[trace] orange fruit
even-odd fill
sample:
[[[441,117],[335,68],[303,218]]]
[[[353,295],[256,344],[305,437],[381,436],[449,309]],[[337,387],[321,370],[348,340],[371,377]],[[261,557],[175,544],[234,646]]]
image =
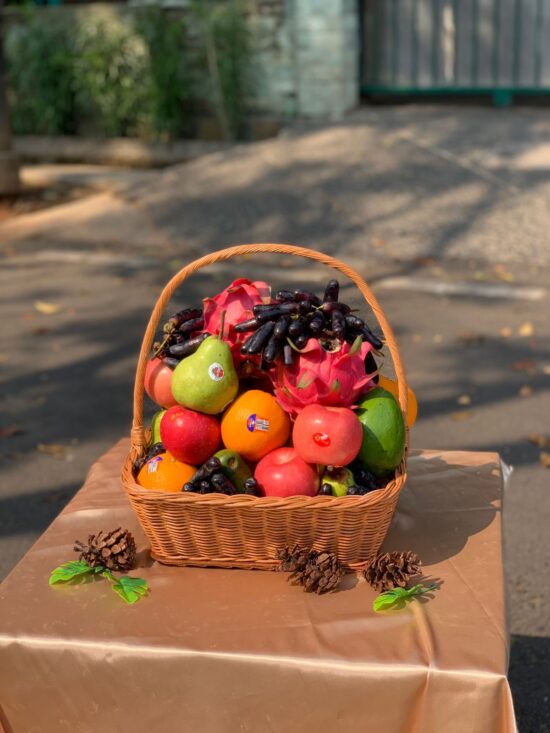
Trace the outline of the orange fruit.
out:
[[[222,440],[226,448],[236,452],[248,460],[254,462],[258,461],[269,452],[284,445],[289,438],[291,426],[290,418],[278,403],[273,395],[260,390],[248,390],[240,395],[225,412],[221,421],[221,430]]]
[[[145,488],[157,491],[174,492],[180,492],[184,484],[190,480],[197,470],[194,466],[178,461],[169,453],[165,452],[151,458],[143,465],[138,474],[136,483]]]
[[[416,420],[418,409],[418,405],[416,396],[413,390],[409,386],[407,394],[407,427],[411,428]],[[397,382],[382,375],[380,375],[378,384],[377,386],[381,387],[389,392],[398,400],[398,387]]]

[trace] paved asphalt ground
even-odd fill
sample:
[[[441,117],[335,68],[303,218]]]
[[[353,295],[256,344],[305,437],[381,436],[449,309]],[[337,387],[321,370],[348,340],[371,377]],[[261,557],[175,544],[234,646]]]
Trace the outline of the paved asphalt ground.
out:
[[[337,255],[359,270],[374,287],[398,335],[410,382],[419,396],[420,414],[412,435],[413,446],[497,451],[514,470],[506,487],[504,516],[510,629],[513,635],[510,675],[521,733],[550,731],[550,556],[546,542],[550,517],[549,472],[540,462],[541,448],[527,439],[533,434],[550,436],[550,323],[548,318],[550,283],[550,121],[546,110],[409,107],[361,109],[343,123],[323,126],[296,125],[275,140],[237,148],[159,172],[106,175],[91,168],[36,168],[27,172],[31,179],[73,177],[94,190],[82,200],[10,220],[0,225],[1,372],[0,417],[0,573],[6,574],[82,483],[89,465],[129,428],[133,369],[145,321],[162,285],[173,272],[196,255],[236,242],[283,241],[298,243]],[[298,261],[265,259],[218,266],[193,278],[177,302],[190,304],[219,289],[235,274],[269,275],[274,283],[301,282],[319,287],[327,273]]]

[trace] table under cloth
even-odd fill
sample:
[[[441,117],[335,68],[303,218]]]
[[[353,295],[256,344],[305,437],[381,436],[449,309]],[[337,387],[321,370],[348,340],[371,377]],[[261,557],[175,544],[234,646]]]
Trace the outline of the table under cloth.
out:
[[[501,544],[501,476],[496,453],[413,451],[409,463],[409,476],[384,547],[390,550],[413,550],[419,554],[428,580],[441,580],[441,586],[427,602],[414,600],[403,610],[375,614],[371,605],[377,593],[360,577],[347,575],[340,592],[317,597],[287,583],[286,573],[170,567],[149,560],[146,540],[122,490],[119,474],[129,441],[121,441],[91,468],[86,483],[0,587],[0,717],[6,733],[188,733],[353,733],[495,733],[516,731],[507,677],[508,641],[505,622]],[[48,576],[54,567],[73,558],[74,539],[122,525],[136,536],[141,566],[131,573],[147,579],[151,594],[131,607],[123,603],[104,579],[74,586],[48,586]]]

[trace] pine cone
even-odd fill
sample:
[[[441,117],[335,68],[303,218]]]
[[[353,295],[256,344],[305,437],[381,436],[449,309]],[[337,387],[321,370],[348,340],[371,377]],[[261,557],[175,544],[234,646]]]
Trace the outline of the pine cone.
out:
[[[373,559],[369,566],[365,569],[364,574],[365,579],[373,588],[385,591],[398,587],[405,587],[411,577],[418,575],[422,564],[417,555],[410,551],[408,552],[396,552],[380,554]]]
[[[287,548],[278,554],[281,561],[281,570],[292,572],[288,580],[302,586],[306,592],[314,592],[320,594],[334,590],[339,584],[344,572],[335,554],[323,551],[307,550],[296,546],[291,550]]]
[[[87,545],[77,540],[74,547],[75,551],[80,553],[79,559],[85,561],[92,567],[103,566],[111,570],[128,570],[133,567],[136,555],[136,547],[134,539],[130,532],[120,527],[106,534],[101,531],[95,535],[89,535]]]

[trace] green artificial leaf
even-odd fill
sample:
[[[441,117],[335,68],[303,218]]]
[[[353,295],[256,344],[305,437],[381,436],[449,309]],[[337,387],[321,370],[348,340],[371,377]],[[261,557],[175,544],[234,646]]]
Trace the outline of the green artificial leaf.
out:
[[[363,342],[363,338],[360,334],[359,336],[357,336],[352,344],[349,354],[354,354],[358,352]]]
[[[93,571],[93,570],[87,562],[78,560],[80,561],[71,561],[61,565],[53,570],[50,575],[49,584],[52,585],[61,582],[67,582],[83,576]]]
[[[395,588],[380,594],[373,602],[373,610],[379,612],[400,605],[401,608],[404,604],[404,601],[417,595],[421,595],[428,592],[436,589],[437,585],[423,586],[419,584],[408,589],[402,588]]]
[[[127,604],[133,604],[148,593],[148,583],[143,579],[126,576],[122,576],[114,581],[112,588]]]

